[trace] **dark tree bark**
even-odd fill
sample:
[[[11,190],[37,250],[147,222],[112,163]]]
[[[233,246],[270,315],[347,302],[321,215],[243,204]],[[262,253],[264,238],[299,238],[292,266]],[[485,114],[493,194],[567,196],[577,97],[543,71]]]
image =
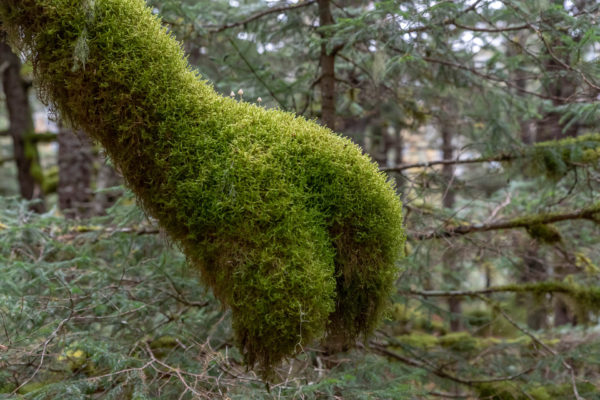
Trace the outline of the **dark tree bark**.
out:
[[[547,266],[546,262],[542,257],[537,245],[528,239],[524,245],[527,249],[523,257],[524,264],[519,277],[519,283],[528,283],[544,281],[548,279]],[[526,320],[528,327],[533,330],[539,330],[547,327],[547,318],[548,310],[545,304],[545,299],[538,298],[531,294],[519,294],[517,297],[517,303],[524,307],[527,311]]]
[[[321,101],[321,120],[323,124],[333,130],[336,128],[336,115],[335,92],[335,49],[328,51],[328,39],[330,34],[326,32],[321,33],[323,41],[321,45],[320,65],[322,73],[320,77]],[[318,0],[319,12],[319,20],[321,28],[335,23],[331,12],[330,4],[330,0]]]
[[[121,191],[111,191],[106,189],[118,186],[123,185],[123,178],[115,170],[112,166],[107,164],[105,156],[101,154],[99,154],[96,159],[100,166],[96,178],[96,187],[98,191],[95,196],[94,201],[94,215],[101,215],[118,200],[121,194]]]
[[[17,170],[20,192],[21,197],[29,200],[40,199],[41,201],[33,204],[32,209],[41,213],[45,208],[43,201],[42,182],[42,171],[39,164],[39,157],[36,144],[31,138],[34,128],[28,96],[28,84],[21,78],[21,62],[19,58],[5,42],[5,34],[0,35],[0,62],[2,73],[2,81],[9,117],[9,133],[13,141],[13,152]]]
[[[83,134],[77,134],[70,129],[65,128],[61,128],[58,137],[59,148],[58,155],[59,176],[58,191],[58,199],[59,207],[67,218],[88,217],[92,215],[93,211],[93,195],[91,187],[94,165],[93,167],[94,160],[92,144],[90,140]]]
[[[442,177],[444,181],[442,203],[445,208],[453,208],[455,203],[455,192],[452,187],[454,175],[454,165],[448,164],[442,167]],[[450,331],[455,332],[462,330],[462,322],[460,318],[462,311],[461,299],[457,297],[451,297],[447,299],[450,316]],[[454,282],[457,286],[459,283],[453,275],[456,270],[456,248],[450,247],[445,251],[443,262],[447,282]],[[447,122],[443,120],[441,129],[442,139],[442,155],[444,160],[449,160],[453,159],[452,131]]]

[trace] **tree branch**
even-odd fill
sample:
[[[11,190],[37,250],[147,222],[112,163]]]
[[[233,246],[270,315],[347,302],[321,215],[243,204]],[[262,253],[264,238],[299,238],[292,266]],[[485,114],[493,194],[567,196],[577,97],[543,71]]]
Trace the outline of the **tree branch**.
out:
[[[543,282],[539,282],[523,284],[511,284],[475,290],[453,290],[449,291],[435,290],[424,291],[414,289],[398,291],[402,295],[411,295],[425,297],[470,297],[496,293],[518,292],[553,293],[563,293],[571,296],[575,298],[582,298],[587,299],[595,303],[600,303],[600,289],[589,287],[582,287],[564,282],[554,281],[547,281]]]
[[[402,164],[394,167],[385,167],[380,169],[381,171],[388,172],[398,172],[409,169],[420,168],[426,168],[438,165],[453,165],[468,164],[492,162],[510,161],[519,157],[515,155],[501,154],[500,155],[491,157],[482,157],[467,159],[459,159],[439,160],[422,162]]]
[[[218,33],[235,27],[242,26],[249,23],[257,20],[267,15],[275,13],[279,13],[301,8],[309,6],[315,3],[317,0],[308,0],[301,3],[293,5],[288,6],[276,7],[265,10],[251,16],[243,20],[226,24],[218,27],[216,26],[211,26],[207,27],[210,33]]]
[[[370,342],[370,347],[382,355],[384,355],[399,361],[405,364],[422,369],[439,377],[453,381],[471,387],[486,383],[501,382],[514,380],[533,371],[536,367],[531,367],[525,370],[511,376],[495,377],[484,379],[466,379],[446,373],[442,368],[433,368],[419,360],[408,357],[391,350],[387,349],[384,345],[373,342]]]
[[[15,161],[14,157],[8,157],[6,158],[0,158],[0,166],[4,164],[5,163]]]
[[[484,232],[496,230],[523,228],[539,224],[546,224],[570,220],[585,219],[594,221],[598,221],[600,210],[600,202],[596,205],[571,212],[563,213],[554,213],[540,214],[532,216],[520,217],[505,221],[501,221],[492,223],[484,223],[453,227],[448,228],[426,233],[420,233],[409,235],[409,238],[415,240],[426,240],[456,236],[479,232]]]
[[[527,329],[521,326],[516,322],[500,307],[497,304],[493,303],[493,308],[497,311],[514,327],[532,339],[532,341],[554,357],[558,357],[558,353],[538,338],[532,333]],[[580,395],[577,388],[576,381],[576,376],[574,368],[563,358],[561,356],[560,361],[563,366],[568,372],[570,374],[572,390],[576,400],[585,400]],[[487,298],[482,298],[486,301],[490,302]]]

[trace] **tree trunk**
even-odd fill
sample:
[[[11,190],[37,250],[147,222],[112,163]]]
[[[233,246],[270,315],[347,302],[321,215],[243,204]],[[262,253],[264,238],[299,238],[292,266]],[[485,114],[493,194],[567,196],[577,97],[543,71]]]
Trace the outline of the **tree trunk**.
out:
[[[93,211],[93,195],[91,190],[91,186],[93,171],[93,154],[91,141],[84,134],[77,134],[70,129],[65,128],[61,128],[58,137],[59,148],[58,153],[59,178],[58,191],[58,199],[59,207],[67,218],[78,218],[91,216]]]
[[[96,179],[96,187],[98,191],[95,196],[94,203],[94,213],[97,215],[101,215],[118,200],[121,194],[120,190],[115,191],[107,190],[107,189],[118,186],[123,185],[123,179],[115,170],[112,166],[107,164],[104,156],[101,153],[97,158],[100,164]]]
[[[320,78],[321,98],[321,120],[323,124],[333,130],[335,130],[336,120],[335,87],[335,50],[328,51],[328,39],[331,35],[323,31],[321,34],[322,39],[320,61],[322,74]],[[320,27],[324,27],[328,25],[332,25],[334,22],[330,6],[330,0],[318,0],[319,10],[319,17]]]
[[[455,201],[455,192],[452,187],[454,175],[454,165],[444,165],[442,169],[442,177],[444,181],[442,203],[443,207],[450,209],[454,207]],[[448,303],[448,309],[450,316],[450,331],[455,332],[462,330],[462,323],[460,317],[462,310],[461,299],[457,297],[449,297],[447,301]],[[444,270],[446,275],[445,280],[459,285],[459,282],[454,275],[456,271],[456,249],[450,246],[444,253],[443,258]],[[441,131],[442,137],[442,155],[444,160],[453,160],[452,132],[447,122],[444,121]]]
[[[5,42],[5,37],[3,33],[0,39],[0,62],[2,70],[2,81],[9,118],[9,133],[12,138],[14,158],[16,163],[20,194],[24,198],[29,200],[39,199],[42,201],[32,204],[32,210],[39,212],[44,211],[43,194],[41,185],[43,178],[42,171],[39,164],[39,157],[36,143],[30,138],[34,131],[27,90],[28,86],[20,76],[21,62],[19,58]]]

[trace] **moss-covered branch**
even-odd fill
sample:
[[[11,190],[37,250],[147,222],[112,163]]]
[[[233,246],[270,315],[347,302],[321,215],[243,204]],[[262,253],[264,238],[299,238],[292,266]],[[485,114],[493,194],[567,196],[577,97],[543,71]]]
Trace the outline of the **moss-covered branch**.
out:
[[[574,138],[569,138],[538,143],[532,146],[522,148],[509,153],[503,153],[492,156],[463,159],[451,159],[402,164],[394,167],[382,168],[384,172],[401,172],[408,169],[425,168],[442,165],[462,165],[482,163],[519,161],[525,165],[524,171],[534,174],[544,174],[554,178],[563,176],[570,167],[581,165],[592,165],[597,166],[600,159],[600,134],[590,134]]]
[[[43,100],[50,102],[73,127],[81,128],[103,146],[143,207],[182,248],[188,260],[223,303],[232,309],[232,320],[238,344],[249,365],[257,364],[265,375],[281,360],[300,352],[305,345],[324,337],[333,344],[345,346],[374,329],[381,317],[397,274],[396,263],[404,243],[401,204],[391,183],[355,144],[312,122],[281,111],[268,111],[260,107],[220,96],[188,65],[181,48],[142,0],[0,0],[0,18],[14,45],[30,58]]]
[[[510,220],[487,223],[464,225],[446,228],[426,233],[410,234],[409,238],[415,240],[425,240],[458,236],[474,233],[510,229],[527,228],[559,222],[563,221],[585,219],[593,221],[598,221],[600,210],[600,203],[590,207],[563,213],[549,213],[515,218]]]
[[[498,293],[512,292],[517,293],[532,293],[537,295],[541,295],[551,293],[561,293],[570,296],[580,304],[584,304],[586,309],[595,310],[600,310],[600,287],[587,287],[572,283],[552,281],[521,284],[512,284],[486,288],[477,290],[434,291],[406,290],[401,291],[400,294],[409,295],[415,295],[425,297],[467,297]]]

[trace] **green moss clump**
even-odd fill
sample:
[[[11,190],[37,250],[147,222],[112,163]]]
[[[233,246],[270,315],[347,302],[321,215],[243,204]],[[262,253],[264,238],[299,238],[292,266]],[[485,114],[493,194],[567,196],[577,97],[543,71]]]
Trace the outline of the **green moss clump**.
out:
[[[440,345],[453,351],[458,352],[471,352],[478,349],[480,346],[480,340],[474,337],[467,332],[452,332],[440,337]]]
[[[534,239],[542,243],[549,244],[553,244],[562,241],[562,237],[559,231],[555,226],[550,224],[546,224],[536,223],[537,224],[528,225],[526,229],[529,235]]]
[[[543,174],[552,179],[560,179],[576,164],[585,164],[597,166],[600,155],[600,134],[589,134],[581,136],[543,142],[538,143],[525,152],[526,158],[531,165],[529,168],[531,173],[535,175],[539,174]]]
[[[476,386],[480,398],[495,400],[569,400],[574,398],[573,386],[569,383],[557,385],[549,385],[537,386],[531,389],[526,388],[521,382],[498,382],[494,383],[483,383]],[[597,394],[597,390],[593,384],[585,382],[575,384],[578,391],[583,398],[595,398],[588,396],[593,396]]]
[[[104,147],[141,204],[183,249],[189,261],[224,304],[230,307],[238,344],[249,365],[257,364],[266,375],[281,359],[296,354],[305,345],[325,335],[329,341],[350,344],[360,335],[371,333],[381,317],[396,276],[395,263],[401,254],[404,240],[401,205],[391,184],[355,144],[316,124],[282,111],[272,111],[220,96],[188,66],[180,45],[172,38],[142,0],[1,0],[0,17],[14,45],[30,58],[42,99],[52,104],[74,126],[84,130]]]
[[[400,335],[395,338],[398,343],[404,345],[415,348],[424,349],[422,350],[430,349],[437,346],[439,344],[439,340],[436,336],[425,333],[420,333],[414,332],[407,335]]]

